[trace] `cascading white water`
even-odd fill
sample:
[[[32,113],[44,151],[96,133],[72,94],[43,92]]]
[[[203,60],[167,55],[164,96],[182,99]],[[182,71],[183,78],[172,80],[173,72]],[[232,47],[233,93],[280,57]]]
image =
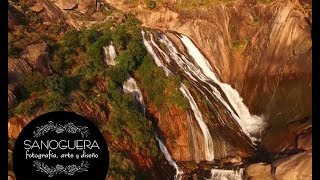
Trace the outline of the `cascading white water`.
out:
[[[170,73],[170,72],[165,66],[160,58],[159,59],[157,55],[154,51],[151,44],[146,40],[145,35],[146,33],[142,29],[141,34],[142,32],[143,42],[147,50],[152,56],[155,61],[156,65],[159,67],[163,68],[165,72],[166,75],[169,75]],[[149,33],[149,34],[151,41],[154,41],[153,35]]]
[[[145,106],[142,93],[137,84],[136,80],[134,78],[130,77],[123,83],[123,89],[125,93],[130,93],[134,96],[135,102],[136,100],[139,104],[141,111],[145,117]]]
[[[232,121],[238,125],[241,131],[255,144],[261,132],[264,128],[265,124],[261,118],[250,113],[236,89],[234,89],[228,84],[222,82],[215,73],[207,60],[189,38],[183,35],[181,36],[176,35],[181,41],[188,51],[182,54],[165,34],[161,34],[157,39],[166,46],[168,52],[164,52],[155,41],[152,33],[142,31],[143,39],[145,45],[148,51],[152,56],[158,66],[163,68],[166,75],[170,74],[174,74],[181,68],[182,72],[181,76],[187,79],[192,86],[205,98],[214,110],[217,106],[225,109],[223,116],[218,113],[216,116],[222,125],[227,126],[229,123],[228,119],[222,117],[226,115],[235,121]],[[205,151],[205,159],[209,161],[214,159],[214,152],[211,134],[203,118],[203,116],[190,92],[185,85],[181,83],[180,91],[188,99],[195,118],[203,134],[203,144]],[[243,168],[237,171],[218,169],[211,169],[212,176],[211,179],[223,180],[225,179],[236,180],[243,179]],[[221,145],[222,154],[227,157],[227,150],[226,143],[224,140]],[[193,147],[197,144],[195,136],[193,134]],[[214,100],[216,107],[212,104],[211,100]]]
[[[115,47],[114,47],[112,42],[111,41],[110,45],[103,47],[104,52],[105,56],[105,62],[107,65],[114,66],[116,64],[115,59],[117,55],[116,52]]]
[[[223,92],[227,97],[227,101],[229,101],[232,107],[236,111],[236,115],[229,107],[227,107],[234,118],[238,122],[242,129],[242,130],[253,142],[257,140],[255,136],[259,135],[260,131],[264,128],[265,125],[263,121],[260,117],[250,114],[249,110],[245,104],[244,105],[243,100],[240,96],[239,93],[228,84],[222,83],[213,71],[207,59],[203,56],[199,50],[187,36],[182,35],[181,40],[186,47],[188,51],[189,55],[191,55],[204,74],[219,86],[220,86]],[[226,101],[224,99],[218,98],[222,101]],[[222,103],[227,106],[226,102]]]
[[[136,81],[134,78],[130,77],[123,83],[123,90],[125,93],[129,93],[133,95],[135,99],[139,104],[140,108],[141,106],[141,111],[145,117],[145,105],[142,93],[138,86]],[[157,134],[155,132],[155,136],[159,144],[159,146],[161,151],[164,155],[166,159],[169,163],[171,165],[175,168],[176,172],[174,179],[176,180],[180,180],[182,177],[183,171],[179,169],[178,165],[176,163],[172,158],[163,142],[159,139]]]
[[[183,95],[187,98],[194,113],[196,119],[202,131],[204,139],[204,144],[206,160],[211,161],[214,159],[214,155],[213,144],[212,138],[209,130],[206,124],[203,119],[201,112],[198,107],[196,103],[191,94],[187,88],[183,83],[181,83],[181,87],[179,88]]]
[[[179,87],[180,90],[186,97],[189,101],[189,103],[191,106],[195,117],[202,131],[204,139],[204,143],[203,144],[205,152],[205,157],[207,161],[212,161],[214,158],[214,154],[212,138],[210,134],[209,130],[206,124],[203,120],[201,112],[195,102],[193,98],[187,88],[182,84],[180,88]],[[162,62],[161,58],[159,58],[155,52],[152,47],[156,47],[158,51],[161,50],[158,46],[154,41],[153,34],[149,33],[151,44],[145,37],[145,33],[146,32],[142,31],[143,41],[149,53],[151,54],[155,61],[157,66],[162,67],[167,75],[172,74],[169,69],[165,67],[164,63]],[[172,47],[167,48],[172,49],[173,45]]]
[[[234,170],[230,170],[216,169],[212,169],[211,172],[211,176],[210,180],[242,180],[243,178],[243,173],[244,169]]]
[[[261,118],[257,116],[251,115],[248,109],[243,102],[243,100],[240,96],[238,92],[229,85],[221,82],[212,69],[209,63],[197,48],[188,37],[182,35],[181,40],[183,44],[187,47],[188,53],[194,60],[196,64],[194,64],[189,60],[183,54],[179,53],[173,44],[164,34],[159,37],[160,42],[164,43],[168,49],[171,57],[179,67],[183,69],[185,74],[192,80],[196,82],[201,81],[201,83],[207,84],[211,90],[203,86],[202,88],[209,92],[222,103],[232,116],[237,122],[244,133],[250,138],[253,143],[257,140],[256,137],[260,136],[260,132],[265,125]],[[223,98],[220,91],[210,83],[210,81],[214,83],[219,86],[223,93],[226,97],[226,99]],[[159,51],[159,47],[155,44],[152,36],[151,41],[153,46]],[[208,99],[204,92],[201,93]],[[152,49],[151,45],[148,47]],[[223,120],[220,122],[224,124]]]
[[[180,180],[182,177],[182,175],[184,172],[180,170],[178,166],[174,160],[172,158],[166,147],[158,137],[157,135],[155,136],[159,144],[160,148],[160,149],[169,163],[169,164],[175,168],[176,172],[174,179],[176,180]]]
[[[189,126],[192,140],[194,152],[193,156],[194,154],[194,159],[196,163],[199,163],[200,161],[200,154],[198,146],[198,143],[196,135],[196,131],[195,131],[192,119],[190,114],[188,111],[187,116],[187,117],[189,125]]]

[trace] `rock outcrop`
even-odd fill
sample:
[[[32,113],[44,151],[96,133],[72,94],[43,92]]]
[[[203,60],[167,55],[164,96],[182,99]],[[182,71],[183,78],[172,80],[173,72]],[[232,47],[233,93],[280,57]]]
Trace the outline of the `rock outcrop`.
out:
[[[312,179],[312,153],[311,151],[308,151],[293,155],[286,158],[280,159],[272,163],[275,172],[274,174],[277,180],[278,179],[306,179],[304,180]]]
[[[29,123],[32,118],[31,117],[15,116],[17,117],[10,118],[8,121],[8,138],[13,139],[17,139],[18,137],[18,136],[24,127]]]
[[[34,4],[30,9],[33,11],[38,13],[42,11],[43,9],[44,11],[44,8],[42,4],[38,2]]]
[[[75,9],[84,14],[89,12],[93,12],[96,8],[96,0],[57,0],[53,2],[55,3],[54,4],[60,8],[60,9],[65,10],[71,10]]]
[[[13,92],[9,90],[8,93],[8,108],[10,108],[14,107],[17,103],[17,101],[18,103],[17,98]]]
[[[28,64],[26,60],[22,59],[18,59],[8,58],[8,79],[9,83],[16,83],[22,80],[25,74],[32,71],[32,67]]]
[[[275,161],[271,164],[265,164],[261,163],[249,165],[245,170],[245,179],[248,180],[259,180],[264,179],[273,180],[271,179],[277,180],[294,179],[298,180],[300,179],[309,180],[307,179],[312,179],[312,152],[310,151],[306,151],[298,154],[294,155],[284,158],[279,159]]]
[[[307,150],[312,149],[312,119],[307,117],[296,121],[293,121],[287,124],[286,127],[280,128],[278,128],[274,130],[264,138],[264,143],[267,149],[270,153],[284,153],[290,151],[299,149],[302,150]]]
[[[271,168],[271,164],[257,163],[258,164],[253,164],[248,166],[245,171],[245,179],[256,180],[275,180],[274,176],[272,175]]]
[[[52,71],[49,66],[48,47],[46,43],[41,43],[37,44],[33,44],[26,47],[23,57],[27,59],[29,63],[33,65],[33,66],[41,71],[41,72],[46,73],[51,73]]]

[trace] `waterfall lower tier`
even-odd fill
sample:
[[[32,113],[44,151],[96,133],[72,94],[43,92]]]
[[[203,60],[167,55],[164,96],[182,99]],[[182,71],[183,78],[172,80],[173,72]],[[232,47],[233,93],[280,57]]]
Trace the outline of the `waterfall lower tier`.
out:
[[[207,161],[211,161],[214,159],[213,144],[211,135],[207,126],[203,119],[202,115],[197,105],[192,96],[187,88],[184,84],[181,84],[180,90],[185,97],[187,98],[194,113],[196,119],[202,131],[204,139],[204,146],[206,159]]]
[[[123,84],[123,90],[125,93],[129,93],[133,95],[134,101],[136,102],[136,106],[139,107],[140,110],[143,114],[145,117],[145,105],[142,93],[135,79],[131,77],[130,76]],[[159,144],[160,149],[164,156],[171,166],[173,166],[176,171],[176,173],[174,179],[176,180],[180,180],[182,177],[183,171],[181,171],[176,163],[172,158],[166,147],[163,142],[159,139],[156,133],[155,132],[155,136]]]
[[[211,172],[211,176],[210,180],[242,180],[243,178],[243,173],[244,169],[234,170],[230,170],[216,169],[212,169]]]
[[[123,91],[126,93],[130,93],[132,94],[136,105],[140,110],[143,114],[145,117],[145,105],[142,93],[137,84],[134,78],[130,77],[123,84]]]
[[[183,171],[181,171],[175,161],[173,160],[166,147],[163,143],[157,136],[157,135],[155,136],[159,144],[160,148],[160,149],[164,155],[166,159],[169,163],[169,164],[175,168],[176,172],[174,179],[176,180],[180,180],[182,177]]]

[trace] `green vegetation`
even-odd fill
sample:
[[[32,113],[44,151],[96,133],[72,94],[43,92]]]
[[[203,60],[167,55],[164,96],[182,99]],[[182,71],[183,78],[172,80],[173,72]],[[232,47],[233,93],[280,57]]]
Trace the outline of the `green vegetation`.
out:
[[[253,17],[253,22],[257,24],[259,24],[261,20],[259,16],[255,15]]]
[[[188,102],[183,97],[178,89],[180,85],[180,80],[178,76],[170,75],[167,78],[165,75],[162,68],[156,66],[150,54],[149,54],[144,58],[140,67],[137,72],[139,79],[141,79],[141,83],[143,88],[147,92],[148,100],[153,101],[158,108],[164,107],[165,105],[169,106],[176,105],[181,108],[185,108],[188,107]]]
[[[56,92],[51,92],[45,95],[44,100],[45,107],[48,112],[55,111],[63,110],[66,105],[66,101],[67,103],[65,96],[62,95]]]
[[[18,58],[19,56],[19,54],[21,50],[15,46],[15,41],[16,43],[17,39],[13,34],[9,33],[8,34],[8,56],[12,58]]]
[[[273,0],[258,0],[259,3],[266,4],[271,2]]]
[[[110,103],[111,103],[112,109],[110,116],[109,115],[110,120],[109,124],[105,127],[108,131],[118,137],[130,135],[131,139],[142,147],[142,149],[146,150],[149,155],[155,156],[158,152],[158,151],[152,130],[152,123],[147,119],[139,112],[137,110],[134,106],[133,100],[131,96],[127,94],[123,94],[117,84],[113,82],[111,82],[108,87],[107,98]]]
[[[148,8],[150,9],[154,9],[156,6],[156,1],[154,0],[145,0],[145,2]]]
[[[54,91],[58,93],[62,94],[66,92],[66,82],[64,78],[56,74],[55,75],[49,76],[45,79],[45,84],[49,90]]]
[[[134,171],[135,173],[135,168],[134,164],[131,160],[121,155],[116,154],[118,153],[112,152],[110,154],[110,166],[108,172],[108,176],[110,176],[114,178],[115,179],[125,179],[134,180],[135,178]]]
[[[22,86],[20,89],[20,93],[22,97],[22,99],[26,99],[26,98],[30,97],[31,93],[38,92],[42,92],[46,90],[45,81],[45,77],[39,72],[28,72],[25,77],[23,83],[22,81]]]
[[[248,43],[248,40],[246,39],[242,40],[237,40],[233,42],[234,51],[235,50],[239,52],[242,53],[246,47]]]
[[[232,6],[234,2],[234,0],[191,0],[187,1],[182,1],[178,2],[177,7],[181,9],[185,9],[202,8],[207,8],[218,5],[219,4],[223,3],[227,5],[228,6]]]
[[[38,107],[39,107],[44,103],[39,99],[31,99],[26,101],[25,101],[21,103],[14,109],[14,113],[16,114],[25,115],[29,116],[34,114],[35,113],[36,113]]]
[[[108,118],[105,123],[99,125],[105,133],[111,134],[112,138],[130,143],[134,151],[157,159],[159,152],[153,130],[151,121],[144,117],[134,105],[135,104],[132,95],[123,93],[121,89],[124,81],[130,76],[135,77],[141,84],[141,88],[146,91],[148,99],[155,102],[157,107],[168,107],[176,105],[181,108],[187,107],[188,104],[179,91],[180,81],[179,76],[172,76],[166,77],[162,69],[156,66],[151,56],[147,52],[143,44],[140,29],[140,22],[132,15],[126,15],[126,20],[110,31],[111,23],[101,24],[93,28],[84,30],[77,31],[69,27],[63,36],[58,38],[48,38],[50,49],[50,63],[53,73],[49,75],[45,75],[38,72],[27,73],[25,79],[20,88],[23,98],[17,107],[11,110],[14,114],[18,114],[30,116],[41,110],[46,112],[62,110],[71,110],[90,117],[96,118],[97,122],[101,122],[99,114],[106,114]],[[133,179],[137,172],[132,161],[128,157],[124,157],[112,154],[110,165],[110,176],[116,178]],[[118,55],[115,60],[118,63],[114,66],[109,66],[105,65],[103,47],[110,44],[112,41]],[[58,24],[55,26],[50,26],[54,32],[64,32],[64,28]],[[13,57],[16,53],[14,47],[14,38],[12,38],[11,48]],[[83,108],[87,108],[89,112],[84,111]],[[57,42],[53,39],[59,39]]]

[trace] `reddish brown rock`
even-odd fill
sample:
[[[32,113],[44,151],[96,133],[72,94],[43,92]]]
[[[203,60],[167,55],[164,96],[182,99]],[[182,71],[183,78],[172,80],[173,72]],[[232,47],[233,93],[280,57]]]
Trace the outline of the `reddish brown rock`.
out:
[[[301,149],[308,150],[312,149],[312,133],[310,130],[310,132],[302,134],[298,137],[298,149]]]
[[[44,8],[42,4],[43,3],[35,3],[30,9],[33,11],[37,12],[37,13],[42,11]]]
[[[271,170],[271,166],[270,164],[258,163],[256,164],[252,164],[248,166],[245,170],[245,180],[275,180],[275,177],[272,175]]]
[[[283,158],[277,160],[269,164],[260,163],[254,164],[249,165],[245,170],[245,179],[248,180],[287,180],[291,179],[300,180],[307,180],[312,179],[312,151],[306,151],[300,153]]]
[[[23,57],[27,58],[30,63],[32,64],[42,72],[47,73],[53,72],[52,71],[49,66],[48,47],[46,43],[38,43],[40,44],[35,44],[27,46],[24,53],[25,53]]]
[[[78,0],[57,0],[53,2],[61,9],[64,10],[70,10],[74,8],[78,5]]]
[[[90,12],[94,12],[96,9],[96,1],[98,0],[80,0],[78,4],[78,9],[80,12],[84,14]]]
[[[288,128],[289,132],[296,134],[299,134],[307,132],[308,130],[312,128],[312,119],[308,118],[305,118],[303,119],[291,122],[287,125],[287,130]]]
[[[24,79],[23,78],[25,74],[32,71],[32,67],[23,59],[18,59],[8,58],[8,79],[9,83],[15,83],[19,82]]]
[[[80,11],[80,12],[84,14],[88,12],[93,12],[96,8],[96,0],[58,0],[53,2],[61,9],[64,10],[71,10],[76,9]]]
[[[14,107],[17,103],[18,102],[17,98],[12,91],[8,91],[8,108],[10,108]]]
[[[8,108],[11,108],[15,106],[18,102],[18,100],[15,94],[17,93],[16,86],[17,85],[12,84],[8,84]]]
[[[295,155],[289,156],[290,157],[280,159],[272,163],[272,166],[275,167],[275,178],[278,179],[300,179],[307,180],[312,179],[312,153],[311,151],[307,151]]]
[[[16,180],[15,176],[13,172],[14,171],[8,171],[8,180]]]
[[[18,136],[24,127],[30,122],[31,118],[29,117],[15,116],[17,117],[10,118],[8,121],[8,138],[13,139],[17,139]]]

